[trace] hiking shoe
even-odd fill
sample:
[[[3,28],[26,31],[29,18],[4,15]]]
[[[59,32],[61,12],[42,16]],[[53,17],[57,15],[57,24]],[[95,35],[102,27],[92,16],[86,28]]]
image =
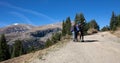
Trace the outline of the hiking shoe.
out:
[[[80,41],[83,42],[84,42],[84,40]]]

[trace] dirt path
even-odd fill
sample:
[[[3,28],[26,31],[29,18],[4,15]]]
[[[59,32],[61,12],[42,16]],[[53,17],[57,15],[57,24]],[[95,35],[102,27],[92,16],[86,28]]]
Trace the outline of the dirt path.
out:
[[[103,33],[99,33],[92,35],[86,36],[85,38],[85,42],[73,42],[71,41],[65,46],[56,51],[51,52],[48,54],[43,56],[43,59],[38,58],[34,59],[31,63],[120,63],[120,39],[116,37],[113,35],[112,35],[108,32],[101,32]]]

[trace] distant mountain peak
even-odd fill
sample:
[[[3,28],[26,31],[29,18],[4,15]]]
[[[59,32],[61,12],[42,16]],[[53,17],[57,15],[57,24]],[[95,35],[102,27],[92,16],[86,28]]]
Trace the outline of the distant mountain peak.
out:
[[[15,23],[12,25],[19,25],[19,23]]]
[[[17,33],[22,33],[28,31],[33,28],[34,28],[34,26],[27,24],[13,23],[15,24],[9,25],[0,29],[0,34],[4,33],[4,34]]]

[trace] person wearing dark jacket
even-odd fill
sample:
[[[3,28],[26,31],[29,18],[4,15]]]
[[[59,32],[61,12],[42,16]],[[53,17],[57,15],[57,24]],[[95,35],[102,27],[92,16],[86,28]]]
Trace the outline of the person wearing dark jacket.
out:
[[[75,23],[71,28],[71,30],[73,37],[73,41],[76,41],[74,42],[78,41],[77,36],[78,35],[77,26]]]
[[[80,22],[78,28],[79,26],[80,37],[80,41],[83,42],[84,42],[84,33],[83,29],[84,31],[83,24],[81,23]]]

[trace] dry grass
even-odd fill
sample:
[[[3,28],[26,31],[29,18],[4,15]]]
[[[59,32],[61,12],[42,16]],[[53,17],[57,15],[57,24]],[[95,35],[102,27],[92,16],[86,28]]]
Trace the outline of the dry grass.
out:
[[[43,56],[48,54],[49,52],[56,51],[58,50],[66,44],[68,44],[66,43],[70,41],[70,39],[65,39],[60,41],[59,42],[54,45],[53,45],[48,48],[34,52],[27,54],[14,58],[1,62],[0,63],[28,63],[36,58],[38,58],[42,60],[44,60]]]
[[[112,34],[120,38],[120,28],[117,28],[117,30],[113,32],[111,32]]]

